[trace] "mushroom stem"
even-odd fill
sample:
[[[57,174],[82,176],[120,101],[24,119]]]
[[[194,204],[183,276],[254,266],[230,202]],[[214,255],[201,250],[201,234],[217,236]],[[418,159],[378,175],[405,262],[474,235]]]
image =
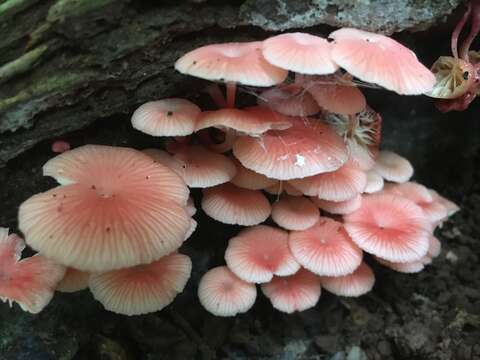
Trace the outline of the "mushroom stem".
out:
[[[235,103],[236,91],[237,87],[235,82],[227,82],[226,84],[227,104],[227,108],[233,108],[235,107]]]
[[[210,95],[212,99],[219,108],[225,108],[227,104],[224,96],[218,84],[212,84],[205,88],[206,92]]]
[[[467,6],[467,9],[462,17],[455,27],[451,37],[451,49],[452,53],[455,58],[458,58],[458,38],[471,12],[471,5],[470,2]]]
[[[471,26],[470,31],[468,35],[462,44],[460,51],[460,58],[466,61],[469,61],[469,57],[468,53],[471,45],[473,41],[476,37],[480,31],[480,0],[472,0],[469,5],[469,9],[473,9],[471,11],[472,16],[471,19]]]

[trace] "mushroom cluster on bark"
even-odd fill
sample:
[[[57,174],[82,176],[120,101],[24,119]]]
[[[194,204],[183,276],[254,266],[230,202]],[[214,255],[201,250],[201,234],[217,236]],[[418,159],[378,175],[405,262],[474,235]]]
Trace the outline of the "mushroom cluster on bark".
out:
[[[188,188],[202,188],[201,208],[208,216],[222,223],[247,227],[228,241],[224,264],[218,264],[203,275],[198,286],[199,301],[207,310],[216,316],[231,316],[248,311],[257,298],[257,284],[276,309],[289,313],[310,308],[318,302],[322,288],[340,296],[361,296],[372,289],[376,278],[368,263],[376,262],[400,272],[419,272],[439,254],[441,246],[433,229],[458,210],[457,206],[432,190],[410,180],[414,169],[408,160],[397,154],[380,148],[382,117],[370,107],[357,84],[364,82],[405,95],[417,95],[432,91],[436,77],[419,62],[412,51],[388,37],[354,29],[342,29],[333,32],[327,39],[304,33],[282,34],[263,41],[207,45],[187,53],[175,63],[175,69],[182,73],[214,82],[205,89],[218,108],[204,110],[186,99],[172,98],[151,101],[139,107],[132,116],[132,127],[151,136],[170,137],[163,148],[138,150],[95,145],[88,145],[65,152],[44,164],[44,174],[52,177],[61,185],[24,201],[19,210],[19,226],[29,246],[60,266],[67,268],[65,278],[56,280],[58,291],[74,291],[89,287],[95,297],[110,311],[131,315],[161,310],[184,288],[192,269],[190,258],[177,252],[181,245],[195,230],[197,223],[192,218],[196,211]],[[238,88],[258,96],[257,105],[236,107]],[[225,96],[220,87],[225,83]],[[10,256],[19,256],[15,249]]]

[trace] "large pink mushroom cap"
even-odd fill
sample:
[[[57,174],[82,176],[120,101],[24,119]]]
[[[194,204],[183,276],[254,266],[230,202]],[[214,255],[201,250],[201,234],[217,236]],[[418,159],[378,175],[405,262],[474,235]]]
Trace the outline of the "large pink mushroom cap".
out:
[[[19,211],[19,227],[25,235],[27,243],[36,250],[62,264],[86,271],[107,271],[151,262],[177,249],[183,242],[192,225],[191,218],[185,209],[189,191],[181,179],[168,168],[154,161],[146,155],[132,149],[101,146],[85,146],[57,156],[46,164],[47,173],[57,176],[70,185],[60,186],[43,193],[35,195],[21,204]]]
[[[223,317],[234,316],[238,314],[247,312],[255,303],[257,292],[255,284],[248,283],[239,278],[225,266],[219,266],[208,271],[200,280],[198,288],[198,295],[200,302],[205,309],[214,315]]]
[[[233,145],[233,153],[245,167],[271,178],[282,180],[287,180],[315,175],[319,173],[336,170],[346,162],[348,157],[346,148],[343,139],[328,125],[318,120],[306,118],[291,118],[292,127],[282,131],[269,131],[258,137],[239,137]]]
[[[429,246],[429,231],[430,225],[421,208],[411,201],[400,196],[382,193],[377,193],[363,197],[361,207],[352,213],[344,216],[344,226],[354,242],[364,250],[386,260],[393,262],[408,262],[417,260],[426,254]]]
[[[275,277],[268,283],[262,284],[261,289],[264,294],[271,302],[274,308],[285,313],[292,313],[296,311],[303,311],[313,307],[317,304],[321,294],[320,277],[304,269],[301,269],[293,275],[284,277]]]
[[[375,282],[375,277],[373,272],[369,266],[363,261],[358,268],[352,273],[348,275],[337,277],[321,277],[321,283],[323,288],[336,295],[348,297],[357,297],[363,295],[371,290]]]
[[[343,227],[341,223],[329,218],[321,217],[315,225],[304,231],[292,231],[289,236],[289,245],[294,257],[301,265],[315,274],[329,276],[339,276],[352,273],[360,264],[362,260],[363,254],[359,247],[355,245]]]
[[[418,95],[432,90],[436,80],[432,72],[418,61],[417,57],[412,51],[396,41],[386,36],[350,28],[344,28],[333,32],[328,36],[334,40],[331,55],[333,60],[340,66],[359,79],[382,86],[403,95]]]
[[[280,83],[284,81],[287,75],[287,71],[272,65],[264,59],[261,49],[262,47],[262,42],[247,42],[245,43],[236,43],[214,44],[204,46],[194,50],[186,54],[176,61],[175,68],[179,72],[208,80],[217,81],[238,83],[253,86],[272,86]]]
[[[23,310],[32,313],[39,313],[50,301],[54,294],[55,288],[64,275],[66,268],[55,263],[51,260],[41,255],[37,255],[20,260],[22,252],[25,246],[24,240],[14,234],[8,235],[8,228],[0,228],[0,301],[17,302]]]
[[[196,124],[196,119],[201,112],[200,108],[186,99],[174,98],[160,100],[148,102],[142,105],[133,113],[131,121],[134,128],[144,133],[154,136],[183,136],[193,134]]]
[[[303,74],[316,74],[320,75],[333,73],[338,69],[338,65],[333,61],[330,54],[332,46],[326,39],[306,33],[297,32],[295,33],[288,33],[279,35],[266,39],[263,43],[263,54],[266,60],[270,63],[281,68]]]
[[[202,207],[206,214],[212,218],[223,223],[230,224],[236,224],[246,226],[256,225],[261,223],[267,219],[271,212],[271,206],[264,194],[258,191],[240,188],[230,183],[226,183],[221,185],[203,190]]]
[[[229,244],[225,253],[225,258],[227,265],[231,271],[243,280],[252,283],[263,283],[268,282],[272,279],[274,275],[283,276],[292,275],[301,267],[292,255],[288,246],[288,232],[265,225],[259,225],[241,231],[237,236],[229,240]]]
[[[177,295],[182,292],[191,274],[192,263],[189,257],[183,254],[173,253],[149,264],[102,273],[95,273],[90,276],[89,285],[95,299],[101,302],[105,309],[117,313],[127,315],[139,315],[159,311],[171,303]]]

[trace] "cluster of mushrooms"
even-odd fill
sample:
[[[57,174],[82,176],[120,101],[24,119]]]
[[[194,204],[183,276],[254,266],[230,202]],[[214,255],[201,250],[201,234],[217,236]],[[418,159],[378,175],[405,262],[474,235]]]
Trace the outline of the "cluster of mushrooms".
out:
[[[257,294],[257,283],[276,309],[289,313],[315,307],[322,288],[341,296],[359,296],[371,290],[375,280],[373,272],[364,260],[364,252],[383,265],[401,272],[419,272],[439,254],[441,245],[434,235],[434,228],[459,209],[456,205],[423,185],[409,181],[414,171],[408,160],[395,153],[379,149],[382,117],[367,105],[365,97],[356,85],[361,81],[407,95],[418,95],[431,91],[435,83],[435,76],[418,61],[413,52],[386,36],[345,28],[329,34],[331,41],[305,33],[288,33],[257,42],[208,45],[187,53],[174,66],[179,72],[215,82],[206,89],[219,109],[204,111],[188,100],[175,98],[149,102],[139,107],[132,116],[133,128],[153,136],[170,138],[163,149],[134,150],[129,148],[89,145],[66,151],[47,162],[43,168],[44,175],[53,177],[60,185],[26,200],[19,208],[19,226],[28,245],[40,254],[19,261],[24,241],[4,228],[0,232],[0,280],[0,299],[18,302],[24,310],[37,313],[47,305],[56,290],[70,292],[88,288],[107,310],[128,315],[136,315],[162,310],[184,289],[192,270],[191,259],[177,251],[196,229],[195,207],[188,188],[202,188],[201,208],[208,216],[222,223],[246,227],[228,242],[224,266],[215,267],[203,275],[198,287],[199,300],[206,310],[218,316],[231,316],[248,311],[254,304]],[[238,85],[257,96],[257,105],[240,109],[235,106]],[[61,151],[69,149],[66,144],[56,144]],[[225,83],[226,97],[218,83]],[[261,224],[271,217],[270,225]]]

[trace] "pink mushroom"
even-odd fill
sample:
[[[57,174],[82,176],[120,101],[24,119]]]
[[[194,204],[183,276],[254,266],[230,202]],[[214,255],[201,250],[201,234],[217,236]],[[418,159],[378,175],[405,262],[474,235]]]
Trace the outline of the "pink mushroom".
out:
[[[230,181],[235,185],[242,188],[253,190],[259,190],[267,188],[276,184],[278,181],[266,177],[265,175],[259,174],[251,170],[244,167],[237,159],[233,158],[234,163],[235,163],[237,170],[235,177]]]
[[[400,196],[383,193],[377,193],[363,197],[361,207],[352,213],[344,216],[344,226],[353,240],[360,248],[381,258],[393,262],[408,262],[418,260],[426,254],[429,246],[429,232],[430,226],[421,208],[411,201]]]
[[[321,277],[321,284],[323,288],[336,295],[348,297],[358,297],[367,293],[372,289],[375,282],[375,277],[373,272],[369,266],[363,261],[358,268],[352,273],[344,276],[334,277]]]
[[[366,174],[357,166],[353,162],[349,161],[337,170],[330,172],[323,173],[301,179],[290,180],[290,184],[309,196],[318,196],[320,199],[339,202],[348,200],[354,198],[365,189],[367,181]]]
[[[95,273],[90,276],[89,285],[95,299],[101,302],[105,309],[117,313],[127,315],[139,315],[159,311],[171,303],[178,294],[182,292],[190,276],[192,265],[190,258],[183,254],[173,253],[149,264],[101,273]]]
[[[266,60],[270,63],[281,68],[303,74],[316,74],[320,75],[333,73],[338,69],[338,65],[333,61],[330,54],[332,46],[326,39],[316,36],[310,34],[297,32],[298,33],[288,33],[279,35],[266,39],[263,43],[262,52]]]
[[[256,225],[261,223],[267,219],[271,212],[271,206],[267,199],[261,192],[237,187],[229,183],[221,185],[203,190],[202,207],[206,214],[212,218],[223,223],[230,224],[236,224],[246,226]]]
[[[304,231],[292,231],[289,236],[289,245],[294,257],[301,265],[315,274],[329,276],[337,276],[346,275],[352,273],[361,263],[363,254],[360,248],[354,244],[352,240],[343,227],[342,224],[327,217],[321,217],[315,225]]]
[[[279,229],[263,225],[260,225],[242,230],[238,235],[230,239],[225,255],[225,259],[228,267],[231,271],[241,279],[250,283],[263,283],[271,281],[274,275],[281,276],[286,276],[291,275],[298,271],[300,266],[290,252],[288,245],[288,233]]]
[[[328,36],[334,40],[331,53],[332,59],[340,66],[356,77],[364,81],[377,84],[395,92],[406,95],[415,95],[422,94],[432,89],[435,83],[435,76],[423,65],[419,61],[413,52],[394,40],[386,36],[350,28],[345,28],[334,31]]]
[[[292,313],[298,311],[303,311],[313,307],[317,304],[321,294],[320,277],[304,269],[301,269],[293,275],[284,277],[275,277],[268,283],[262,284],[261,289],[264,294],[271,302],[274,308],[285,313]]]
[[[84,271],[107,271],[152,262],[177,249],[184,241],[192,226],[191,218],[187,212],[186,207],[189,191],[181,179],[168,168],[154,161],[146,155],[134,149],[87,145],[62,154],[51,160],[44,167],[44,173],[52,176],[66,185],[33,196],[20,205],[19,214],[19,227],[25,235],[27,243],[41,253],[62,264]]]
[[[190,188],[203,188],[210,187],[225,183],[231,180],[236,175],[236,168],[231,159],[224,155],[213,152],[200,145],[188,145],[172,142],[167,146],[167,150],[173,153],[173,161],[171,163],[170,168],[176,172]]]
[[[400,183],[408,181],[412,177],[414,170],[412,166],[408,160],[397,154],[391,151],[387,151],[383,150],[380,153],[376,163],[373,169],[376,172],[380,175],[386,180]]]
[[[331,127],[323,122],[307,118],[291,118],[292,127],[282,131],[269,131],[258,137],[241,137],[237,139],[233,147],[233,152],[236,158],[247,168],[271,178],[282,180],[287,180],[315,175],[319,173],[336,170],[346,162],[347,156],[345,145],[341,137],[335,133]]]
[[[53,296],[56,287],[65,274],[65,267],[55,263],[51,260],[41,255],[37,255],[20,260],[22,251],[25,247],[24,241],[15,234],[8,234],[8,228],[0,228],[0,300],[5,301],[18,303],[23,310],[35,314],[40,312],[49,303]]]
[[[319,219],[319,211],[313,202],[304,197],[298,196],[291,196],[287,195],[281,197],[281,199],[273,204],[272,209],[272,217],[273,221],[283,228],[289,230],[296,230],[298,231],[307,229],[314,225]]]
[[[261,52],[262,42],[248,42],[244,43],[232,43],[207,45],[194,50],[186,54],[176,61],[175,65],[175,69],[181,73],[190,75],[209,80],[226,82],[227,86],[227,107],[234,107],[235,100],[236,84],[238,83],[246,85],[265,87],[276,85],[284,81],[287,75],[287,71],[272,65],[265,60]]]
[[[61,140],[57,140],[53,142],[51,148],[53,153],[62,153],[66,151],[70,150],[71,147],[69,143],[65,141]]]
[[[248,283],[240,279],[225,266],[221,266],[209,270],[201,279],[198,288],[198,296],[201,304],[207,311],[217,316],[221,316],[226,317],[235,315],[246,312],[254,305],[257,294],[255,284]]]
[[[196,120],[201,111],[200,108],[188,100],[176,98],[171,98],[148,102],[142,105],[133,113],[131,121],[134,128],[144,133],[154,136],[183,136],[192,134],[195,130]]]

